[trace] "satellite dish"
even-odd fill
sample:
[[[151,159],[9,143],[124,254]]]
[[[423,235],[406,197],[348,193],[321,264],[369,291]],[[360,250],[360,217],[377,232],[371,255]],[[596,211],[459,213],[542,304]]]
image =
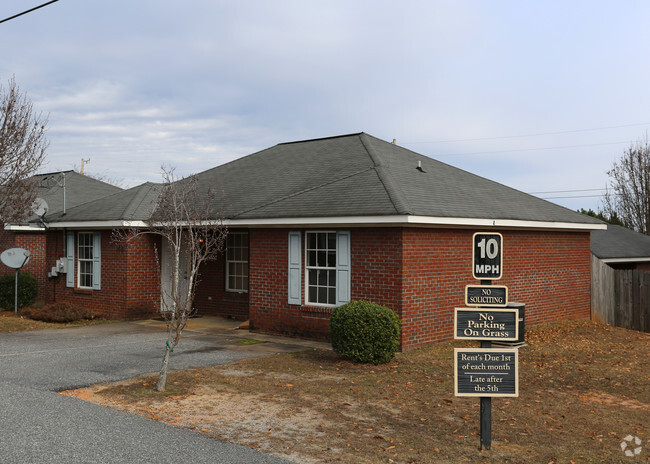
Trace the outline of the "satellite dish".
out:
[[[14,269],[21,269],[29,260],[31,253],[27,250],[20,248],[14,248],[6,250],[0,254],[0,260],[7,266]]]
[[[33,202],[31,206],[32,213],[42,218],[47,212],[48,210],[48,205],[47,203],[44,199],[40,198],[36,198]]]

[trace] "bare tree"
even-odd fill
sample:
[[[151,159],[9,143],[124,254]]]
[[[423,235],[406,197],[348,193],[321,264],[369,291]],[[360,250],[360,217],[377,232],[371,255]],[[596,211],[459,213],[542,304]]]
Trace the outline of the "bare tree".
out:
[[[603,202],[604,206],[604,212],[611,217],[616,217],[627,227],[650,236],[650,146],[647,134],[645,138],[633,143],[607,173],[610,177],[610,183]]]
[[[194,313],[193,305],[201,264],[217,258],[224,250],[227,231],[223,224],[221,211],[215,212],[213,208],[216,196],[210,188],[200,189],[196,175],[181,179],[175,178],[173,169],[163,167],[163,186],[156,205],[145,229],[126,230],[114,230],[114,240],[127,241],[144,234],[153,234],[161,237],[164,250],[156,250],[160,266],[167,268],[168,286],[161,285],[161,312],[167,323],[167,340],[161,368],[155,389],[162,392],[165,388],[170,355],[178,344],[188,320]],[[165,259],[160,256],[164,251]]]
[[[44,162],[49,143],[45,137],[47,118],[34,114],[31,101],[21,94],[14,78],[9,80],[7,89],[0,86],[0,220],[4,223],[19,222],[29,216],[29,208],[36,197],[38,186],[31,178]]]

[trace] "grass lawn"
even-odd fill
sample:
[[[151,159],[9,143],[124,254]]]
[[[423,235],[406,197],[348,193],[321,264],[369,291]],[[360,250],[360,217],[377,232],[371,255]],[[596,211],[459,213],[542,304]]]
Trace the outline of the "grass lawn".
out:
[[[650,335],[583,321],[533,328],[527,332],[528,346],[519,349],[520,397],[492,400],[492,450],[479,452],[479,399],[453,397],[453,347],[474,346],[478,343],[449,343],[402,353],[392,363],[379,366],[354,364],[322,349],[240,361],[230,365],[170,373],[167,392],[154,393],[155,378],[141,378],[64,393],[265,451],[302,463],[583,463],[650,462]],[[627,458],[620,447],[623,439],[629,435],[642,439],[641,454]]]
[[[34,320],[20,316],[12,311],[0,311],[0,333],[38,330],[56,328],[77,326],[97,324],[111,322],[107,320],[97,319],[90,321],[82,321],[70,323],[50,323]]]

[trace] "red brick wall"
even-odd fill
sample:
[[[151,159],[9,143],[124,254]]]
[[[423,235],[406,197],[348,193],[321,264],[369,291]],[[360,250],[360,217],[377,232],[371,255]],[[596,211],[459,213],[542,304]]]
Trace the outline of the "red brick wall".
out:
[[[464,287],[471,279],[471,232],[451,231],[444,229],[403,229],[403,276],[402,348],[406,349],[438,342],[449,338],[453,330],[453,311],[455,306],[462,306]]]
[[[288,304],[288,229],[252,229],[249,234],[249,283],[249,310],[251,329],[271,333],[279,333],[287,335],[320,338],[326,337],[328,319],[327,315],[298,306]]]
[[[291,229],[259,229],[250,231],[250,292],[249,296],[251,328],[265,332],[320,339],[328,339],[330,307],[322,307],[288,304],[288,234]],[[362,228],[351,230],[351,258],[352,268],[351,281],[352,299],[372,301],[389,307],[400,313],[400,285],[401,233],[399,229],[385,229]],[[304,230],[301,242],[302,264],[302,300],[304,303],[304,264]]]
[[[590,317],[590,233],[524,231],[499,231],[503,236],[503,278],[492,283],[496,285],[506,285],[509,290],[509,301],[526,303],[526,326],[542,323]],[[475,231],[439,229],[404,229],[404,242],[403,323],[402,348],[406,349],[452,339],[453,335],[453,308],[464,306],[464,285],[480,283],[472,277],[472,236]]]
[[[39,292],[37,298],[40,299],[45,299],[46,286],[49,284],[47,274],[51,270],[47,267],[46,258],[46,244],[45,233],[35,232],[16,232],[0,230],[0,252],[4,251],[11,248],[22,248],[31,252],[30,261],[20,270],[29,272],[37,279]],[[0,274],[15,273],[15,270],[0,263]]]
[[[153,316],[159,309],[159,290],[160,276],[154,253],[154,243],[160,243],[156,238],[149,236],[142,236],[128,243],[117,243],[112,240],[111,231],[102,231],[101,272],[101,290],[70,288],[66,286],[66,274],[51,279],[47,294],[47,301],[65,302],[91,309],[110,318],[123,319],[137,319]],[[47,256],[48,266],[53,266],[56,260],[64,256],[64,240],[62,231],[48,231]],[[77,254],[75,249],[75,259]]]
[[[351,299],[372,301],[393,308],[403,319],[402,348],[407,349],[452,339],[453,308],[463,306],[465,285],[478,283],[471,275],[471,250],[473,230],[398,228],[352,228],[351,233]],[[500,231],[504,236],[503,251],[504,261],[503,278],[493,283],[509,286],[509,300],[526,303],[527,325],[570,319],[590,317],[590,268],[589,233],[518,231]],[[330,308],[287,304],[288,234],[291,229],[252,229],[250,233],[250,292],[241,294],[225,292],[224,257],[203,267],[195,304],[201,314],[229,316],[243,319],[249,315],[253,330],[327,340]],[[154,238],[145,236],[126,245],[113,244],[109,230],[102,233],[102,289],[97,291],[66,288],[65,275],[44,281],[42,293],[47,299],[84,305],[112,317],[137,318],[150,316],[158,310],[160,273],[153,252]],[[44,268],[48,270],[63,253],[63,232],[49,230]],[[37,247],[36,243],[23,240],[14,246]],[[304,230],[301,251],[304,270]],[[301,286],[304,301],[304,271]]]
[[[372,301],[389,307],[401,315],[403,324],[402,348],[407,349],[453,339],[453,308],[464,306],[464,285],[478,283],[471,274],[472,230],[397,228],[352,228],[351,236],[352,299]],[[503,252],[504,257],[503,278],[493,283],[509,286],[509,300],[526,303],[527,325],[563,320],[590,317],[590,270],[589,233],[517,231],[501,231],[504,237]],[[327,340],[330,308],[287,304],[288,229],[251,230],[250,295],[250,315],[252,328],[260,331]],[[304,236],[303,232],[302,263],[304,270]],[[304,302],[304,272],[302,289]]]
[[[207,315],[227,317],[233,318],[239,320],[247,320],[249,316],[248,310],[249,300],[248,293],[228,292],[225,288],[225,259],[222,254],[218,260],[205,263],[200,269],[200,275],[195,298],[194,306],[197,310],[197,315]]]
[[[571,319],[586,318],[590,317],[590,233],[509,231],[502,232],[504,241],[503,249],[504,257],[503,277],[497,284],[509,286],[509,301],[526,303],[526,321],[528,325]]]
[[[160,308],[160,268],[159,259],[156,255],[162,247],[160,237],[149,235],[141,235],[126,244],[126,258],[122,255],[114,257],[117,258],[102,264],[102,289],[105,272],[120,273],[122,269],[126,269],[126,280],[124,284],[126,288],[125,306],[126,318],[141,318],[151,316],[157,313]],[[111,249],[119,247],[112,243]]]

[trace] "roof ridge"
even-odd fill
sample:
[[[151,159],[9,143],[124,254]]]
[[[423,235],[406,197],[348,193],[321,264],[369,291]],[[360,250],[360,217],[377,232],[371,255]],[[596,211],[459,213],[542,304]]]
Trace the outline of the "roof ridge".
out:
[[[123,214],[124,219],[130,219],[134,212],[141,206],[148,194],[155,186],[160,185],[152,182],[146,182],[138,186],[133,187],[138,189],[132,200],[128,203],[124,209]]]
[[[373,137],[366,133],[359,134],[360,141],[366,150],[374,166],[374,168],[382,185],[395,209],[400,214],[411,214],[411,210],[410,206],[402,194],[398,189],[389,171],[382,163],[379,157],[365,139],[367,137]],[[387,143],[389,142],[381,141]]]
[[[284,145],[289,145],[294,144],[311,142],[318,141],[334,139],[349,137],[359,136],[365,133],[363,132],[359,132],[355,133],[345,134],[340,135],[324,137],[309,139],[299,140],[279,143],[275,146]]]
[[[328,181],[312,187],[296,192],[284,196],[265,203],[259,204],[251,208],[233,214],[233,218],[246,213],[253,211],[257,209],[263,208],[268,206],[311,191],[316,190],[325,186],[333,184],[342,180],[350,178],[363,173],[374,169],[374,167],[369,167],[351,174],[346,175],[333,180]]]

